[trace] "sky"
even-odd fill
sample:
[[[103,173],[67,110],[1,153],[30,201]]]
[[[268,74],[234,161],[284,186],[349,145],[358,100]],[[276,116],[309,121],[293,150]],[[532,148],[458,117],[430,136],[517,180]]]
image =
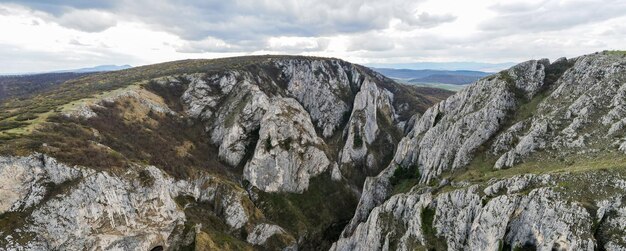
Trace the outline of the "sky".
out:
[[[394,65],[421,62],[481,62],[488,63],[519,62],[531,59],[546,58],[553,60],[561,56],[572,57],[604,50],[626,49],[626,0],[591,1],[587,0],[471,0],[226,0],[34,0],[12,1],[0,0],[0,73],[38,72],[86,67],[107,64],[129,64],[135,66],[189,58],[212,58],[245,55],[280,54],[310,55],[340,58],[351,62],[369,65]]]

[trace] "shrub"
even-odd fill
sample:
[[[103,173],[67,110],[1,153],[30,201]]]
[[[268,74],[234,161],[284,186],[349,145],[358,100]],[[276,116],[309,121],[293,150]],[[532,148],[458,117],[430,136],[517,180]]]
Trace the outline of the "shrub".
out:
[[[418,169],[416,165],[412,165],[408,167],[406,167],[398,166],[394,172],[392,177],[390,179],[390,184],[394,186],[398,185],[401,181],[411,179],[418,179],[420,178],[420,174]]]
[[[357,125],[355,128],[355,130],[353,140],[353,147],[356,148],[360,148],[363,144],[363,140],[361,136],[360,129]]]
[[[32,120],[37,118],[39,117],[35,114],[31,113],[23,113],[25,114],[21,114],[15,117],[15,121],[23,121]]]
[[[272,137],[268,136],[265,141],[265,149],[268,151],[272,149],[271,138]]]
[[[27,123],[16,121],[0,121],[0,131],[7,130],[11,129],[18,128],[27,124]]]

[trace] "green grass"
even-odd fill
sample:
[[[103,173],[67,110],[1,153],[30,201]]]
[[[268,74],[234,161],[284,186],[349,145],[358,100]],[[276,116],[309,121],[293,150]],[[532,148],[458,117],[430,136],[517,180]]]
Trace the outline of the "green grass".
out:
[[[397,184],[393,185],[391,195],[392,195],[409,192],[413,187],[419,184],[419,179],[417,178],[413,178],[409,179],[404,179],[398,182]]]
[[[498,179],[509,178],[517,175],[528,174],[545,174],[570,173],[579,173],[605,169],[626,169],[626,155],[613,152],[606,153],[599,153],[595,155],[570,155],[563,158],[552,158],[548,156],[537,154],[529,158],[524,162],[507,169],[503,169],[499,170],[493,169],[492,159],[487,159],[478,157],[466,168],[453,173],[452,177],[454,181],[484,182],[493,178]]]
[[[411,188],[419,183],[420,175],[419,171],[416,165],[412,165],[407,167],[398,166],[394,171],[393,175],[390,178],[390,183],[392,186],[392,194],[404,193],[410,191]]]
[[[544,99],[550,95],[550,93],[546,92],[540,92],[531,99],[531,100],[520,105],[518,109],[516,110],[510,123],[512,125],[516,123],[527,119],[532,117],[537,111],[537,109],[539,105]]]
[[[622,50],[608,50],[603,52],[603,53],[610,55],[626,57],[626,51]]]

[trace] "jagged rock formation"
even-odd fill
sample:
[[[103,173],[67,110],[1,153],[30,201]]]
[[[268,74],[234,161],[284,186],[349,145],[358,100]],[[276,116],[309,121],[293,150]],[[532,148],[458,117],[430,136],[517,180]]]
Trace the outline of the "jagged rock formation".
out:
[[[445,91],[400,85],[366,68],[335,59],[277,56],[265,56],[209,60],[190,60],[137,68],[111,73],[94,74],[62,84],[36,97],[45,99],[19,105],[34,110],[49,110],[38,120],[23,124],[32,127],[27,134],[0,133],[0,152],[7,156],[0,157],[0,247],[10,249],[61,250],[103,249],[146,250],[159,246],[169,249],[188,247],[199,249],[292,249],[330,246],[343,222],[349,218],[356,202],[356,196],[365,176],[375,174],[385,167],[393,154],[392,150],[418,113],[450,94]],[[293,219],[283,219],[283,212],[288,212]],[[54,107],[38,107],[55,101]],[[15,100],[9,99],[4,105],[10,107]],[[280,209],[287,204],[288,210]]]
[[[68,167],[45,155],[38,154],[32,156],[16,158],[0,158],[0,180],[4,181],[0,203],[4,213],[10,215],[29,213],[13,226],[4,226],[1,231],[3,236],[2,246],[8,249],[48,250],[53,249],[78,250],[98,248],[105,249],[148,250],[157,246],[169,247],[191,245],[190,241],[184,239],[186,235],[196,234],[185,229],[186,218],[184,210],[185,204],[179,204],[175,201],[181,197],[188,196],[199,202],[212,203],[230,229],[239,229],[246,227],[253,227],[255,220],[255,211],[245,204],[251,203],[242,189],[233,184],[228,184],[207,174],[196,180],[175,180],[154,166],[137,167],[120,174],[81,167]],[[258,235],[265,235],[266,239],[277,232],[273,229],[267,233],[257,229]]]
[[[323,140],[317,137],[313,126],[301,105],[293,99],[277,99],[271,101],[271,105],[262,119],[256,149],[251,160],[244,168],[244,178],[248,180],[255,186],[262,190],[272,192],[279,191],[300,192],[306,190],[310,177],[319,175],[329,167],[330,162],[323,151]]]
[[[384,167],[392,154],[383,146],[394,147],[409,118],[405,115],[419,110],[420,103],[430,103],[428,99],[407,95],[408,87],[395,84],[378,74],[366,69],[337,60],[304,60],[296,59],[268,60],[253,68],[239,71],[229,70],[212,74],[186,74],[175,78],[167,77],[156,79],[156,83],[163,86],[185,85],[182,99],[186,115],[203,120],[213,143],[219,146],[219,158],[231,166],[245,165],[244,178],[265,191],[301,192],[307,188],[308,179],[326,170],[329,165],[337,162],[343,172],[376,173]],[[252,160],[244,159],[250,144],[256,145]],[[324,144],[342,144],[341,154],[337,155],[337,146],[330,148]],[[340,135],[344,140],[338,142],[330,137]],[[400,97],[394,99],[394,92]],[[309,166],[299,167],[304,163]]]
[[[625,187],[623,173],[616,173],[609,179],[603,176],[607,173],[595,173],[584,177],[594,182],[601,181],[593,189],[608,189],[614,186],[618,191],[608,197],[598,190],[589,193],[599,197],[585,203],[595,203],[589,206],[573,200],[578,199],[571,189],[562,189],[557,183],[573,181],[571,176],[578,177],[578,175],[523,175],[501,180],[492,180],[487,187],[472,185],[466,188],[460,187],[450,192],[441,192],[436,189],[428,188],[394,196],[372,210],[367,220],[358,226],[350,237],[340,239],[331,250],[412,250],[424,246],[437,249],[444,247],[450,250],[500,250],[506,247],[533,247],[539,250],[594,250],[599,247],[609,250],[618,250],[624,247],[623,238],[613,235],[611,241],[598,240],[598,229],[607,229],[617,230],[618,222],[623,219],[619,212],[625,209],[620,207]],[[598,215],[592,215],[587,209],[595,206],[600,211]],[[610,217],[600,212],[610,210],[614,212]],[[617,207],[611,206],[609,201],[617,201]]]
[[[622,119],[622,90],[626,84],[626,58],[620,52],[603,52],[570,59],[528,61],[481,80],[427,110],[415,123],[408,135],[400,141],[392,163],[376,177],[368,178],[355,215],[332,248],[336,250],[383,250],[425,248],[457,250],[493,250],[521,247],[543,250],[621,250],[626,248],[623,229],[615,232],[602,230],[625,224],[620,212],[612,214],[611,219],[604,219],[604,206],[623,199],[623,169],[621,152],[623,123]],[[391,196],[399,191],[398,175],[412,169],[418,170],[406,182],[414,182],[411,191]],[[575,173],[543,176],[523,175],[506,178],[512,174],[528,172],[561,172],[569,170]],[[619,206],[610,210],[620,211]]]
[[[69,87],[82,87],[92,94],[62,103],[13,100],[9,110],[47,111],[30,120],[8,112],[0,112],[1,129],[0,133],[0,247],[13,250],[40,249],[116,249],[145,250],[160,246],[166,249],[303,250],[326,248],[333,250],[622,250],[626,249],[626,165],[626,99],[626,55],[622,52],[602,52],[570,59],[528,61],[478,81],[463,90],[436,104],[446,93],[400,85],[369,70],[340,60],[296,57],[249,57],[202,61],[181,61],[105,74],[96,74],[66,83],[47,93],[53,97],[68,97]],[[37,104],[57,104],[48,111]],[[99,83],[92,91],[90,83]]]

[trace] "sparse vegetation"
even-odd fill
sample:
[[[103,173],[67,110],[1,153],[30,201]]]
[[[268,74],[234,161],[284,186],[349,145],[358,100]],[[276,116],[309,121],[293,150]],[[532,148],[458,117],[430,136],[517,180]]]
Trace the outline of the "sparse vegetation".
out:
[[[273,147],[272,148],[272,143],[271,136],[267,135],[269,136],[265,139],[265,150],[268,151],[272,149]]]
[[[277,223],[291,233],[295,234],[297,238],[303,240],[300,247],[305,250],[310,249],[328,249],[333,241],[337,239],[343,228],[351,218],[356,207],[358,199],[348,186],[339,182],[332,181],[329,174],[328,173],[312,178],[308,189],[301,194],[285,193],[268,193],[259,191],[259,203],[257,206],[262,209],[268,219]]]
[[[215,209],[213,203],[197,202],[194,198],[182,196],[176,198],[176,202],[184,211],[187,218],[183,232],[185,233],[194,232],[196,224],[200,224],[202,230],[195,237],[194,241],[189,248],[192,250],[195,248],[206,248],[220,250],[254,250],[251,244],[242,241],[244,232],[231,232],[229,228],[225,223],[222,218],[215,214]]]
[[[606,50],[608,51],[605,51],[603,52],[609,55],[612,55],[626,57],[626,51],[622,50]]]
[[[426,242],[426,246],[428,250],[433,250],[440,251],[447,250],[447,244],[444,238],[437,236],[437,232],[433,224],[435,216],[435,209],[430,207],[426,207],[422,209],[421,215],[421,227],[422,233]]]
[[[404,192],[408,192],[411,188],[419,183],[420,175],[419,171],[416,165],[412,165],[407,167],[398,166],[395,170],[393,174],[390,178],[390,182],[393,187],[392,194],[402,193]]]
[[[360,133],[360,129],[357,128],[359,127],[355,127],[356,129],[353,138],[353,147],[356,148],[361,148],[363,145],[363,141],[362,137]]]

